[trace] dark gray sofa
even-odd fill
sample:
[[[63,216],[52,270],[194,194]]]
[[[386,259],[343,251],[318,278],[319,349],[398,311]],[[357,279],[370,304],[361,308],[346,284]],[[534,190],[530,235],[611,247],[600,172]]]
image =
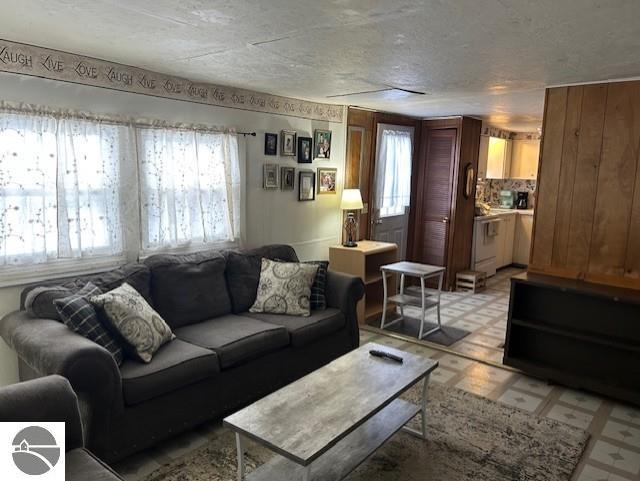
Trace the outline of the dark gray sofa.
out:
[[[65,480],[70,481],[121,481],[120,477],[84,447],[82,427],[77,398],[68,381],[64,377],[53,375],[0,388],[0,422],[65,422]]]
[[[316,369],[359,345],[356,305],[365,292],[361,279],[330,271],[327,277],[327,310],[314,312],[308,318],[247,313],[257,294],[261,257],[292,261],[298,260],[291,246],[275,245],[244,251],[211,251],[185,255],[158,255],[147,258],[142,264],[132,264],[107,273],[72,280],[51,282],[75,288],[89,281],[104,289],[111,289],[126,281],[146,297],[172,328],[177,338],[161,348],[148,365],[128,359],[119,367],[105,349],[73,332],[59,321],[31,317],[24,311],[13,312],[0,320],[0,334],[19,356],[21,380],[57,373],[69,379],[87,412],[88,447],[107,462],[113,462],[205,421],[222,417]]]

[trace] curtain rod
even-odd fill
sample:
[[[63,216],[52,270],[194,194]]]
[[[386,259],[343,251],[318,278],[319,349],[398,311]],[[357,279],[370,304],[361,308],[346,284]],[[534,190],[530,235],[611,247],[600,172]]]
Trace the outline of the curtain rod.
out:
[[[0,101],[0,111],[27,114],[33,114],[48,115],[59,118],[72,118],[80,120],[85,120],[114,125],[130,125],[141,128],[166,128],[178,130],[183,130],[209,132],[218,132],[223,133],[228,131],[228,129],[198,124],[177,123],[173,124],[169,121],[164,120],[146,119],[136,119],[132,117],[105,114],[101,115],[88,112],[71,110],[55,109],[44,106],[29,104]],[[247,132],[239,131],[235,134],[246,136],[251,136],[256,137],[256,132]]]

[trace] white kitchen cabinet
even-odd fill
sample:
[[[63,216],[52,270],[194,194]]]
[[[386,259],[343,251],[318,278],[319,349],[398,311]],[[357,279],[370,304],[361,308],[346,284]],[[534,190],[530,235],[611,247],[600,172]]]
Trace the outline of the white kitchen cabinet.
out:
[[[513,263],[523,265],[528,265],[532,236],[532,232],[533,216],[525,214],[518,214],[516,221],[515,240],[513,251]]]
[[[478,170],[477,179],[485,179],[487,170],[487,160],[490,136],[480,135]]]
[[[478,177],[489,179],[506,179],[510,177],[511,155],[512,141],[495,137],[481,136],[479,158],[479,162]]]
[[[516,179],[526,179],[535,180],[537,176],[540,147],[540,140],[514,140],[512,143],[512,149],[510,173],[510,177]]]
[[[515,212],[512,214],[505,214],[501,216],[501,220],[497,243],[498,250],[496,257],[496,267],[499,268],[510,265],[513,261],[513,254],[515,231],[515,227],[517,215]]]

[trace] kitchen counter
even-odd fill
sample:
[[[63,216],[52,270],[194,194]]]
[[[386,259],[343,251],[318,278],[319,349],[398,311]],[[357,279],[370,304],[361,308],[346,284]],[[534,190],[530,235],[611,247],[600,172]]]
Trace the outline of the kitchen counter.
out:
[[[485,219],[489,219],[499,217],[505,215],[524,215],[533,216],[534,209],[526,209],[520,210],[514,209],[510,209],[492,208],[488,215],[480,216],[475,216],[475,220]]]

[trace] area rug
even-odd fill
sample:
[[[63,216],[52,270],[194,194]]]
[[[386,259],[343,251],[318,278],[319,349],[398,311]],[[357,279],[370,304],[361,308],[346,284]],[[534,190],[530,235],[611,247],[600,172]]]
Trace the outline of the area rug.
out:
[[[470,331],[451,326],[442,325],[441,329],[422,338],[423,341],[427,341],[448,347],[469,335]],[[384,330],[391,332],[402,334],[409,337],[418,338],[420,330],[420,319],[409,315],[405,311],[404,319],[398,323],[385,327]],[[423,332],[427,332],[437,326],[437,323],[425,322]],[[374,327],[379,328],[381,322],[372,319],[367,321],[367,325]]]
[[[346,478],[351,481],[384,481],[388,480],[419,481],[568,481],[579,461],[590,435],[585,431],[488,400],[460,390],[432,384],[429,393],[428,440],[421,440],[405,433],[398,433]],[[147,476],[143,481],[233,481],[236,477],[236,453],[233,433],[225,429],[206,445],[159,469]],[[249,441],[246,459],[249,472],[274,456],[269,450]],[[421,392],[415,387],[403,396],[417,403]]]

